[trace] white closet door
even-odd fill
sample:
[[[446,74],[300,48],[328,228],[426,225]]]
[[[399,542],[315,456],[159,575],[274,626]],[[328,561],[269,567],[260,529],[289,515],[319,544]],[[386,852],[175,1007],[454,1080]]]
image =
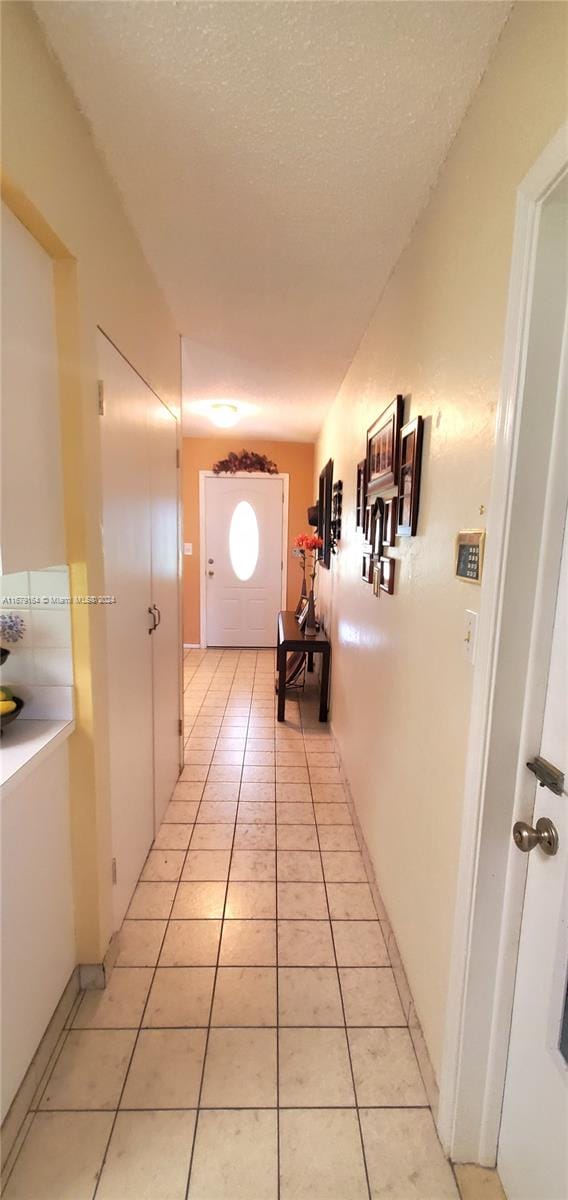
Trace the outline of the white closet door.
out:
[[[100,419],[102,461],[105,592],[116,597],[116,603],[100,610],[107,622],[107,661],[111,812],[113,856],[116,860],[116,884],[114,890],[114,929],[121,924],[154,835],[152,682],[152,646],[149,634],[151,595],[151,547],[150,430],[152,393],[106,338],[99,333],[99,368],[104,390],[104,414]]]
[[[177,449],[177,424],[170,411],[153,396],[151,431],[152,531],[152,602],[156,607],[158,625],[151,638],[153,658],[154,724],[154,786],[155,826],[159,827],[180,771],[181,747],[179,725],[181,706],[181,638],[179,620],[179,589],[180,567]]]

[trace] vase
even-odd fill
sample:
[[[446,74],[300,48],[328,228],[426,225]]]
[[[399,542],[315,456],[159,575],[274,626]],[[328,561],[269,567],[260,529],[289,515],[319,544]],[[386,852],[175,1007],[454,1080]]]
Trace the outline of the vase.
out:
[[[304,632],[306,638],[315,637],[317,633],[315,607],[314,596],[313,589],[310,589],[308,599],[308,609]]]

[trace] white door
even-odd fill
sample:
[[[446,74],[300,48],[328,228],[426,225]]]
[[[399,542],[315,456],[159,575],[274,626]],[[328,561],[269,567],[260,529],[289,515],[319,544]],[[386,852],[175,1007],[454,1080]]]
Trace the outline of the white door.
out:
[[[268,476],[261,478],[241,476],[229,478],[205,476],[205,562],[200,565],[204,571],[207,645],[218,646],[268,647],[276,644],[277,615],[282,606],[283,553],[282,543],[284,494],[282,479]]]
[[[151,490],[152,536],[151,550],[152,570],[151,602],[155,607],[157,626],[151,636],[153,665],[154,787],[155,827],[159,827],[180,771],[181,748],[179,722],[181,706],[181,637],[179,619],[179,585],[180,563],[179,536],[179,511],[177,485],[177,422],[169,411],[154,396],[151,411]]]
[[[104,414],[100,418],[102,462],[105,592],[116,597],[116,603],[105,608],[107,635],[107,660],[111,811],[113,855],[116,861],[116,884],[113,895],[115,929],[120,926],[154,835],[154,816],[152,688],[152,646],[149,634],[151,595],[151,523],[149,433],[151,392],[103,334],[98,335],[99,368],[104,390]]]
[[[534,827],[539,818],[550,817],[559,835],[558,853],[548,858],[538,846],[530,851],[522,924],[498,1158],[499,1173],[509,1200],[565,1200],[568,1195],[568,1012],[567,989],[568,947],[568,798],[565,781],[563,795],[557,795],[548,789],[535,785]],[[568,775],[568,540],[565,532],[544,718],[539,755]]]

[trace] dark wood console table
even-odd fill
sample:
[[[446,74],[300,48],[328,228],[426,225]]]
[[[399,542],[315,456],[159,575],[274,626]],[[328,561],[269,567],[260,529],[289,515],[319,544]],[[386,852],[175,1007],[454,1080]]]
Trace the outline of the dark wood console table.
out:
[[[286,680],[286,653],[297,651],[306,653],[308,661],[308,670],[313,670],[313,654],[322,653],[322,670],[321,675],[319,721],[326,722],[328,718],[328,700],[330,669],[331,645],[326,635],[321,631],[314,637],[306,637],[303,630],[298,625],[294,611],[280,611],[278,618],[277,655],[278,687],[278,721],[282,722],[285,718]]]

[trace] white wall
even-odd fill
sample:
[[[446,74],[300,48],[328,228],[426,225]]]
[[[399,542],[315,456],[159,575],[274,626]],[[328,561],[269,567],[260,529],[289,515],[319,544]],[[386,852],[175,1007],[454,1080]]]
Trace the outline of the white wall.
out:
[[[333,636],[332,719],[379,884],[406,970],[435,1071],[441,1062],[454,914],[472,678],[472,664],[464,652],[465,609],[479,610],[483,590],[454,578],[455,534],[461,529],[484,527],[491,483],[495,411],[499,391],[516,188],[567,116],[566,5],[515,4],[494,56],[453,145],[433,195],[386,288],[323,429],[317,448],[317,472],[331,456],[336,477],[345,482],[341,549],[329,572],[321,571],[320,598]],[[363,538],[355,529],[356,463],[365,456],[366,430],[399,391],[406,396],[406,420],[420,414],[425,418],[422,483],[417,537],[397,539],[395,594],[376,597],[360,577]]]
[[[40,569],[65,561],[60,425],[53,261],[9,209],[2,204],[2,380],[0,485],[1,489],[1,570],[5,573]]]
[[[2,794],[2,1120],[20,1084],[75,965],[75,940],[73,910],[67,744],[60,746],[18,785]]]

